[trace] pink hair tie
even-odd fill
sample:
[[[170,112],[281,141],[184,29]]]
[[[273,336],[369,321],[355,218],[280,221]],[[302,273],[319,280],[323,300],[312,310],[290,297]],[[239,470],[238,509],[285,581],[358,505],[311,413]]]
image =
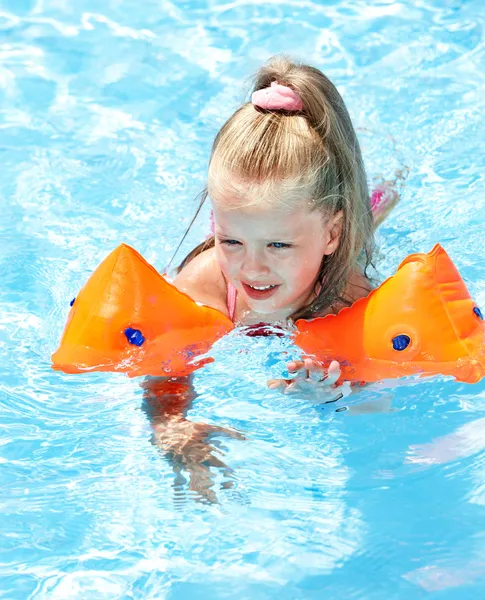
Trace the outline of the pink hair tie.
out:
[[[276,82],[272,82],[270,87],[255,91],[252,95],[251,102],[256,106],[263,109],[271,110],[303,111],[303,104],[299,95],[292,89],[286,86],[281,85]]]

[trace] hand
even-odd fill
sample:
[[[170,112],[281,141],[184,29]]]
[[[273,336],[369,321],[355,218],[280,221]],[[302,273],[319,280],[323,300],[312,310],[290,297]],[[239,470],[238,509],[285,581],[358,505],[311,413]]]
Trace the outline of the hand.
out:
[[[217,495],[214,489],[216,477],[211,468],[221,469],[225,479],[219,486],[224,489],[232,488],[235,478],[233,471],[222,459],[224,453],[220,446],[220,436],[241,440],[247,439],[243,434],[234,429],[190,421],[186,418],[186,414],[196,396],[190,377],[178,378],[148,378],[141,383],[144,393],[143,409],[150,421],[153,430],[152,443],[159,447],[172,467],[175,477],[173,486],[177,502],[184,498],[186,486],[195,493],[197,501],[217,503]]]
[[[317,360],[306,358],[304,360],[288,362],[287,368],[290,373],[295,373],[296,377],[289,379],[273,379],[268,381],[268,387],[271,389],[279,389],[285,393],[301,393],[301,392],[329,403],[334,402],[347,396],[352,392],[350,382],[345,382],[341,385],[337,387],[336,383],[341,375],[340,366],[337,361],[332,361],[327,371]]]
[[[222,470],[225,479],[220,488],[229,489],[233,487],[235,476],[231,468],[219,457],[224,455],[217,440],[212,440],[214,436],[218,437],[223,436],[238,440],[246,440],[245,436],[235,429],[194,422],[181,418],[174,417],[162,423],[158,423],[154,428],[152,441],[164,452],[172,467],[175,475],[174,488],[179,502],[183,495],[183,491],[186,486],[196,494],[195,500],[210,503],[218,503],[217,495],[214,488],[216,477],[210,467]]]

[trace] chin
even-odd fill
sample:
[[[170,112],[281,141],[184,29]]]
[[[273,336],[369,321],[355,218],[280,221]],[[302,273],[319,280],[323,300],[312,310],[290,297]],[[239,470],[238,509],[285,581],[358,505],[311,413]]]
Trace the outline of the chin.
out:
[[[273,315],[278,312],[281,315],[277,318],[283,319],[290,315],[294,312],[294,308],[288,303],[283,303],[271,304],[268,302],[258,302],[251,299],[247,297],[246,302],[249,308],[256,313],[262,315]]]
[[[277,312],[280,310],[277,308],[270,307],[266,308],[262,307],[258,307],[252,306],[254,307],[249,307],[256,313],[262,315],[272,315]]]

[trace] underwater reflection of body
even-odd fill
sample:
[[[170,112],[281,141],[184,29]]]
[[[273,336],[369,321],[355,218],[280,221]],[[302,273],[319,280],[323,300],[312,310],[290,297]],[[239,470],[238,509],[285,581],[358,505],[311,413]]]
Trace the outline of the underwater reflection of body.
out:
[[[222,461],[216,454],[223,455],[219,441],[212,438],[220,436],[241,440],[246,439],[243,434],[234,429],[190,421],[186,416],[197,394],[188,376],[184,378],[161,378],[147,377],[142,384],[144,395],[142,409],[149,419],[153,430],[152,442],[162,451],[172,467],[175,476],[173,485],[176,503],[184,502],[186,485],[190,491],[194,492],[198,501],[217,504],[217,495],[214,489],[215,483],[215,475],[210,468],[220,469],[225,479],[221,485],[221,489],[228,489],[234,486],[235,475],[231,468]]]

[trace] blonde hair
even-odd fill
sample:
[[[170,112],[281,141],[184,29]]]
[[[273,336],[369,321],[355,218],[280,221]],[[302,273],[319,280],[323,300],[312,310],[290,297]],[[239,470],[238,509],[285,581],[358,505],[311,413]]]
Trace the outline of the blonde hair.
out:
[[[302,100],[303,108],[302,112],[289,112],[282,110],[263,110],[250,103],[245,104],[236,111],[221,128],[214,141],[209,167],[208,190],[236,181],[270,187],[274,185],[289,184],[306,191],[306,197],[312,208],[328,217],[342,211],[342,230],[339,244],[334,253],[323,257],[315,291],[316,296],[312,302],[295,313],[292,318],[310,318],[338,303],[349,303],[345,290],[351,273],[358,267],[359,259],[363,259],[364,272],[371,262],[374,240],[374,226],[365,171],[359,144],[350,117],[340,94],[328,78],[316,68],[293,62],[283,56],[275,56],[255,76],[254,91],[268,87],[275,81],[296,91]],[[215,245],[212,237],[192,251],[180,265],[179,270],[195,256]],[[209,193],[206,189],[202,195],[197,214]]]

